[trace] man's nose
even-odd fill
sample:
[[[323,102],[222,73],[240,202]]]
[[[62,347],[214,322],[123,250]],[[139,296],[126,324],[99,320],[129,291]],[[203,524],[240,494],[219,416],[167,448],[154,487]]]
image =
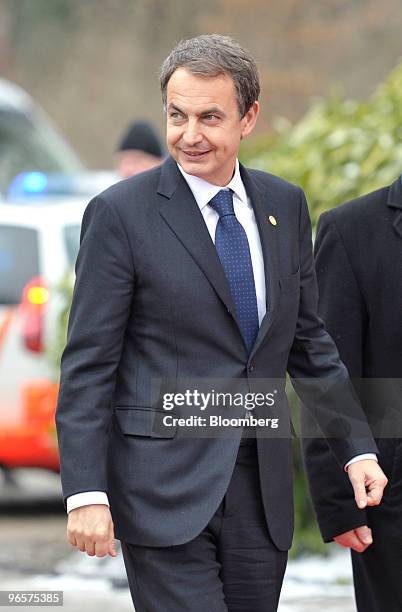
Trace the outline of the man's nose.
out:
[[[199,129],[197,122],[188,121],[186,128],[183,134],[183,139],[187,145],[192,146],[202,141],[203,137]]]

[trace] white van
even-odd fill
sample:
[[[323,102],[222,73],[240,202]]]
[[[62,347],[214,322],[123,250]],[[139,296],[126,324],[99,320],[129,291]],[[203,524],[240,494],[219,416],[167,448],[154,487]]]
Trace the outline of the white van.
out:
[[[14,205],[0,205],[0,425],[6,423],[17,423],[21,417],[22,404],[21,393],[24,384],[33,380],[49,380],[55,375],[46,350],[57,340],[56,335],[59,329],[59,319],[62,300],[57,291],[58,284],[68,273],[72,275],[79,246],[81,220],[87,203],[82,200],[69,199],[54,203],[47,201]]]

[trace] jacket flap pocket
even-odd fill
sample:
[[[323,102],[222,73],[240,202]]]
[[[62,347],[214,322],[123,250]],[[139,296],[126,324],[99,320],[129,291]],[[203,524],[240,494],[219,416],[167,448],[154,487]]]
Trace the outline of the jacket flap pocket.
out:
[[[121,430],[125,435],[131,435],[154,438],[173,438],[176,432],[176,425],[164,425],[163,419],[168,413],[149,407],[133,407],[115,407],[114,412]]]
[[[300,283],[300,269],[297,272],[289,276],[285,277],[279,278],[279,282],[280,288],[282,293],[290,293],[295,292],[299,289]]]

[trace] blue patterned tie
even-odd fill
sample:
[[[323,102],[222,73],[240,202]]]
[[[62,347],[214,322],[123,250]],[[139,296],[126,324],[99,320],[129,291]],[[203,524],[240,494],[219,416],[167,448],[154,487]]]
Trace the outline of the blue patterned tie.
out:
[[[251,352],[259,330],[259,324],[255,286],[252,264],[248,240],[244,229],[235,216],[233,205],[233,193],[229,190],[220,190],[208,204],[219,214],[215,237],[215,246],[229,284],[236,311],[238,321],[248,352]]]

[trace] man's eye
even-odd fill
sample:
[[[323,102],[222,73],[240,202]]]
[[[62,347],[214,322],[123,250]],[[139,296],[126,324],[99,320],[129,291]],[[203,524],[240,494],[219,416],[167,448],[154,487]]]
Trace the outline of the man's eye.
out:
[[[205,119],[207,119],[209,121],[213,120],[218,119],[217,115],[211,114],[207,115],[206,114]]]
[[[183,116],[182,117],[181,113],[177,112],[173,112],[169,114],[172,119],[181,119]]]

